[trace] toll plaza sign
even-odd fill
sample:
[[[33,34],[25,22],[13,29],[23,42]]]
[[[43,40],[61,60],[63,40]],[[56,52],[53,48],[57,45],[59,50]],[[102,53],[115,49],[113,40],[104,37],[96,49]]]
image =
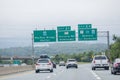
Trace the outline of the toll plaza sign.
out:
[[[90,24],[78,24],[78,41],[86,41],[93,40],[97,40],[97,29],[96,28],[92,28],[92,25]]]
[[[56,30],[34,30],[34,42],[56,42]]]

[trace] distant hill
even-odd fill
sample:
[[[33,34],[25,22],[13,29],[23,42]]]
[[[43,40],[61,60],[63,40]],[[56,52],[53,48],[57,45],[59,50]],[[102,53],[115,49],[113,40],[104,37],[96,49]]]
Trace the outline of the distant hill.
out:
[[[65,54],[80,53],[91,51],[99,52],[104,51],[107,49],[107,45],[105,44],[91,44],[77,43],[52,43],[54,44],[50,44],[46,46],[42,46],[36,47],[34,49],[35,56],[39,56],[40,54],[44,54],[44,53],[49,55],[58,54],[65,53]],[[14,56],[12,55],[17,56],[24,56],[31,57],[32,53],[32,47],[30,46],[28,47],[14,47],[10,48],[0,49],[0,55],[5,56]]]

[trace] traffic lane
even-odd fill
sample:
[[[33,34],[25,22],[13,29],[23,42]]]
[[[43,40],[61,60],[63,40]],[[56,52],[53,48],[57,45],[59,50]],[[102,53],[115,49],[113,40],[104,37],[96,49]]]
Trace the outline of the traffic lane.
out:
[[[62,80],[60,79],[65,80],[74,80],[72,79],[79,80],[120,80],[120,75],[111,75],[110,70],[98,69],[94,71],[91,70],[91,64],[82,64],[80,65],[79,65],[78,69],[74,68],[66,69],[67,68],[63,66],[59,67],[56,68],[58,69],[54,69],[54,72],[53,73],[45,72],[47,71],[43,72],[45,71],[36,74],[35,71],[31,71],[20,73],[9,75],[2,77],[0,77],[0,80]]]
[[[111,69],[109,70],[105,70],[101,68],[102,69],[99,68],[94,71],[102,80],[120,80],[120,74],[115,75],[111,74]]]
[[[72,68],[66,69],[66,67],[61,68],[63,69],[62,73],[58,74],[50,79],[48,80],[95,80],[97,79],[93,76],[88,68],[88,65],[83,65],[85,64],[81,65],[78,65],[80,66],[76,69],[77,68]],[[86,67],[87,67],[87,68],[86,69]]]
[[[74,80],[72,79],[79,80],[96,80],[94,76],[91,74],[90,70],[89,70],[85,67],[89,67],[86,65],[79,65],[79,68],[78,69],[74,68],[66,69],[67,68],[63,66],[59,67],[56,68],[58,69],[54,69],[54,72],[53,73],[45,72],[41,72],[36,74],[35,71],[30,71],[22,73],[15,74],[3,77],[4,78],[0,78],[0,80],[62,80],[60,79],[65,80]]]

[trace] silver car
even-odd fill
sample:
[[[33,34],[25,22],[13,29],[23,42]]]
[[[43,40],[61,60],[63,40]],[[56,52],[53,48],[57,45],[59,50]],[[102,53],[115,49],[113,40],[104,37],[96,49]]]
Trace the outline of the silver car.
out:
[[[35,68],[35,72],[38,73],[40,71],[48,71],[53,72],[53,65],[51,60],[49,59],[38,59],[38,61],[36,63]]]
[[[76,60],[74,59],[68,59],[66,65],[66,67],[67,69],[73,67],[78,68],[78,65]]]

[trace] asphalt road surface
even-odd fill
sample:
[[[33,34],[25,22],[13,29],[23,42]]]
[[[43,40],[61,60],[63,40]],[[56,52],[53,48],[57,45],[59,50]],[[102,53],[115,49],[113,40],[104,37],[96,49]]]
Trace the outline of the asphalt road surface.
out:
[[[91,65],[89,64],[80,64],[78,68],[79,69],[73,68],[67,69],[63,66],[59,67],[58,65],[56,69],[55,68],[53,73],[52,73],[45,71],[39,73],[35,73],[35,71],[31,71],[18,73],[9,75],[1,76],[0,75],[0,80],[120,80],[120,74],[114,75],[111,74],[110,70],[98,69],[94,71],[91,70]]]

